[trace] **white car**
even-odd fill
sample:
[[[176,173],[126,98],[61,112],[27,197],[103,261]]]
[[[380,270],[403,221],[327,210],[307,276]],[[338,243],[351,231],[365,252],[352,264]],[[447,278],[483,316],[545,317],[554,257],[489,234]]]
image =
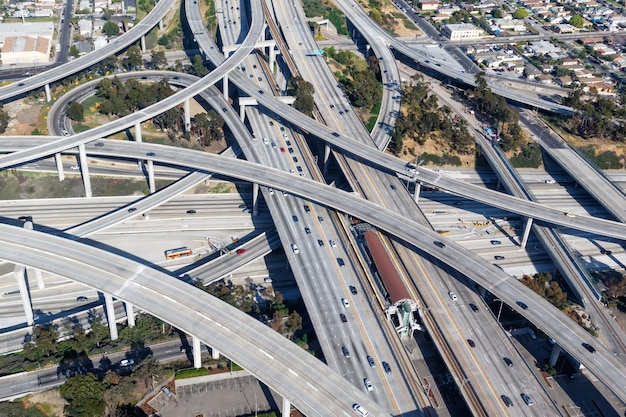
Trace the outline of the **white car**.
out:
[[[555,184],[555,180],[552,179],[548,179],[544,181],[546,182],[544,183],[549,184]]]
[[[360,404],[356,403],[354,404],[353,405],[353,409],[362,417],[367,417],[369,414],[368,410],[361,406]]]
[[[263,136],[262,142],[263,140],[263,144],[267,145],[269,142],[268,138],[264,137]]]
[[[453,301],[456,301],[457,300],[457,296],[456,295],[454,292],[450,291],[448,294]]]
[[[364,380],[364,384],[366,388],[366,390],[370,392],[373,391],[373,387],[371,382],[369,378],[365,378]]]
[[[78,165],[75,165],[71,166],[71,169],[74,170],[78,170],[79,168],[79,166]]]
[[[335,241],[331,239],[330,241],[329,239],[329,243],[332,248],[336,248],[337,246]]]
[[[346,298],[342,298],[342,303],[345,308],[349,308],[350,306],[350,305],[347,299]]]
[[[294,254],[299,254],[299,249],[297,245],[295,244],[291,244],[291,247]]]

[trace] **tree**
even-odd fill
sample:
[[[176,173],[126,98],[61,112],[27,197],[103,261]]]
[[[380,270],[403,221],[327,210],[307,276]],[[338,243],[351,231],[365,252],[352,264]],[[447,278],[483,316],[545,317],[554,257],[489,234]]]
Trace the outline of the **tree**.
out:
[[[126,60],[128,65],[131,69],[135,69],[140,66],[141,66],[142,62],[141,51],[139,47],[135,45],[129,48],[126,55]]]
[[[9,122],[10,121],[10,117],[8,113],[4,110],[4,106],[1,102],[0,105],[0,134],[5,132]]]
[[[583,28],[584,24],[584,20],[582,16],[577,14],[576,14],[572,16],[569,22],[569,24],[575,27],[579,28]]]
[[[66,113],[68,117],[69,118],[74,121],[80,122],[84,120],[84,108],[82,104],[78,102],[74,101],[73,101],[68,108],[66,112]]]
[[[108,37],[117,36],[119,33],[119,27],[116,23],[109,21],[107,21],[103,26],[102,30],[104,34]]]
[[[503,13],[501,9],[495,8],[491,11],[491,15],[495,18],[501,18],[503,17]]]
[[[525,19],[527,16],[528,18],[528,12],[526,9],[522,8],[518,8],[513,14],[513,17],[516,19]]]
[[[69,51],[69,55],[74,58],[78,58],[80,54],[80,53],[76,45],[71,45]]]
[[[167,59],[164,52],[162,51],[152,51],[151,56],[151,62],[155,69],[161,69],[161,68],[166,66],[167,64]]]
[[[62,397],[69,401],[64,410],[67,415],[71,417],[93,417],[103,415],[105,409],[104,394],[104,387],[92,373],[88,373],[84,375],[77,375],[70,378],[61,386],[59,391]]]
[[[27,359],[34,362],[52,355],[56,352],[59,335],[58,331],[52,325],[46,325],[44,326],[35,326],[33,330],[32,340],[24,345],[24,354]]]
[[[192,73],[198,77],[202,77],[206,76],[209,72],[207,68],[205,67],[203,59],[201,55],[196,54],[193,59],[192,68]]]

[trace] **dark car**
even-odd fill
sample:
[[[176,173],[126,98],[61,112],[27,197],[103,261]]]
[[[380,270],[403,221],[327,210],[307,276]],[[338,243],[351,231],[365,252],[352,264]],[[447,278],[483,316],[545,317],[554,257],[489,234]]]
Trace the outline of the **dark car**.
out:
[[[324,244],[323,240],[319,239],[317,241],[319,246],[322,247],[324,246]]]
[[[155,153],[153,152],[149,152],[145,154],[147,155],[145,156],[154,157],[155,155]]]
[[[305,227],[304,229],[306,234],[309,235],[311,234],[311,229],[309,227]]]
[[[504,260],[505,258],[504,256],[500,255],[495,255],[494,258],[496,260]]]
[[[512,401],[509,397],[505,395],[501,395],[501,398],[504,403],[507,407],[511,407],[513,406],[513,402]]]
[[[587,343],[582,343],[582,346],[590,352],[593,353],[597,350],[593,347],[593,346]]]
[[[76,302],[84,302],[88,301],[88,297],[84,296],[79,296],[76,298]]]
[[[298,217],[296,215],[292,215],[292,218],[294,222],[298,222]]]
[[[394,184],[390,184],[390,188],[393,190],[396,190],[396,186]]]
[[[103,147],[104,145],[104,143],[102,142],[96,142],[95,145],[97,147]]]
[[[32,222],[32,216],[20,216],[18,219],[19,221],[28,222]]]
[[[511,359],[507,357],[503,357],[503,360],[508,367],[512,367],[513,365],[513,363]]]
[[[500,245],[503,243],[499,240],[492,240],[490,241],[491,245]]]
[[[612,255],[612,251],[610,250],[601,249],[600,252],[602,254],[608,255]]]
[[[474,348],[476,346],[474,341],[471,339],[467,339],[467,343],[468,343],[470,347]]]
[[[445,248],[445,244],[439,241],[434,241],[433,243],[440,248]]]
[[[391,369],[389,364],[388,363],[383,361],[382,364],[382,366],[385,372],[387,373],[391,373]]]
[[[517,301],[516,304],[520,307],[525,310],[526,309],[528,309],[528,306],[524,303],[520,301]]]
[[[341,258],[340,257],[336,258],[336,259],[340,267],[344,267],[345,265],[345,261]]]
[[[132,207],[128,209],[128,212],[131,213],[137,210],[136,208]]]
[[[346,318],[345,314],[341,313],[340,316],[341,321],[345,323],[347,322],[347,316]]]
[[[342,348],[342,352],[344,356],[344,357],[349,358],[350,358],[350,353],[347,347],[343,346]]]
[[[310,207],[307,205],[303,205],[303,207],[305,211],[306,213],[307,211],[307,213],[311,211]]]
[[[333,132],[332,135],[336,137],[338,137],[341,135],[339,133],[335,132]]]
[[[191,210],[187,210],[186,213],[189,214],[195,214],[196,212],[196,210],[194,209],[189,209]]]
[[[352,294],[355,295],[357,294],[357,290],[355,286],[350,285],[349,288]]]
[[[479,311],[478,307],[475,304],[471,303],[469,305],[472,310],[472,311],[477,312]]]

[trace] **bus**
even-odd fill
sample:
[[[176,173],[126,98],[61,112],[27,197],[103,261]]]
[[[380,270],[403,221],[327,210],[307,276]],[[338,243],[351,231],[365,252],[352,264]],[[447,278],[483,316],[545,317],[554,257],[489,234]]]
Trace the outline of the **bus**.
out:
[[[164,252],[166,260],[167,259],[174,259],[178,258],[182,256],[188,256],[192,254],[192,250],[187,247],[179,247],[181,248],[169,249]]]

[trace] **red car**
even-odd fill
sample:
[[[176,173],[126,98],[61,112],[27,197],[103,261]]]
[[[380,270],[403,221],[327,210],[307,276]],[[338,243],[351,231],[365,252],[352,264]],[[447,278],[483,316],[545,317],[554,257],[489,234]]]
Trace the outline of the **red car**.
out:
[[[283,154],[285,152],[285,148],[281,147],[280,150]]]
[[[246,249],[242,248],[238,249],[237,249],[236,253],[239,255],[241,255],[245,253],[246,251]]]

